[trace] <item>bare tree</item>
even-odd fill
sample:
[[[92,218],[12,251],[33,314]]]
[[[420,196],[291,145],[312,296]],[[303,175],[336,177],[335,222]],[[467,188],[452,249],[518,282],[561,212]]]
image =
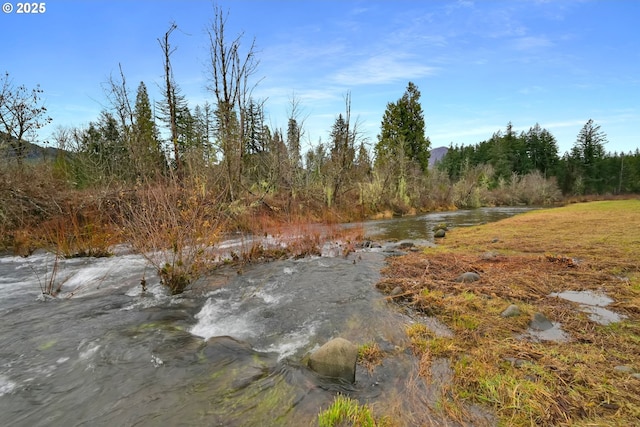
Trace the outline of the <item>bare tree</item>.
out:
[[[16,157],[17,162],[21,166],[25,155],[26,145],[25,136],[34,135],[36,131],[51,122],[52,118],[47,116],[47,110],[41,100],[42,90],[38,84],[34,89],[29,90],[25,85],[15,86],[6,71],[0,90],[0,123],[4,135],[0,135],[0,141],[5,140],[2,145],[8,144],[12,149]]]
[[[177,175],[181,177],[182,171],[182,165],[179,147],[178,134],[176,101],[177,95],[176,85],[174,79],[170,60],[170,56],[175,52],[176,48],[170,48],[169,38],[172,32],[177,28],[177,24],[172,23],[162,39],[157,39],[164,54],[165,88],[165,101],[167,105],[168,118],[171,135],[171,139],[173,148]]]
[[[118,64],[120,77],[119,79],[110,74],[108,81],[103,85],[103,89],[116,115],[120,122],[123,132],[128,133],[132,128],[134,117],[133,109],[129,97],[130,91],[126,84],[125,76],[121,64]]]
[[[301,143],[304,133],[303,127],[307,116],[301,118],[302,113],[301,108],[301,100],[293,92],[289,99],[287,135],[287,146],[289,153],[290,161],[293,169],[298,170],[302,168]]]
[[[330,173],[333,181],[332,195],[336,202],[340,199],[342,195],[350,189],[349,184],[353,181],[354,167],[354,162],[356,158],[356,142],[363,142],[361,133],[359,129],[360,124],[359,119],[352,121],[351,112],[351,93],[347,92],[344,97],[345,101],[345,115],[340,114],[333,125],[331,133],[331,169]]]
[[[226,25],[228,17],[228,12],[224,12],[219,6],[214,5],[214,17],[208,28],[210,61],[208,65],[211,82],[207,88],[215,94],[217,105],[218,135],[223,155],[223,163],[227,180],[227,188],[232,201],[236,196],[236,187],[240,185],[242,173],[242,163],[244,152],[246,109],[254,86],[250,86],[249,79],[257,70],[258,62],[255,56],[255,38],[251,43],[245,55],[241,53],[241,41],[244,34],[242,33],[230,41],[226,37]]]

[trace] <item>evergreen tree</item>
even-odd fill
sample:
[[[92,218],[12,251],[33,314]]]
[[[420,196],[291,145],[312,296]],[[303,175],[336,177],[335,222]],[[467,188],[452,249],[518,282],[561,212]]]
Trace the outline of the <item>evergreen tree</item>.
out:
[[[129,166],[131,163],[128,149],[123,140],[123,134],[115,117],[109,112],[103,110],[97,122],[91,122],[88,127],[80,136],[80,142],[81,152],[88,160],[88,170],[85,175],[90,176],[90,180],[94,182],[115,180],[127,180],[133,177]]]
[[[158,173],[163,173],[166,166],[166,161],[162,148],[158,130],[154,120],[148,93],[144,82],[140,82],[137,92],[134,113],[133,133],[131,150],[134,164],[138,175],[144,177],[149,178]]]
[[[280,130],[275,130],[273,136],[269,142],[268,153],[270,161],[268,170],[269,182],[276,188],[285,187],[289,185],[289,165],[287,148]]]
[[[331,166],[330,173],[330,177],[333,183],[332,198],[337,200],[344,188],[349,182],[351,178],[351,172],[355,158],[354,136],[350,127],[350,121],[341,114],[339,114],[334,123],[330,135],[331,142],[330,161]]]
[[[388,104],[381,123],[381,131],[375,149],[377,165],[392,163],[396,160],[401,152],[409,162],[415,162],[423,172],[427,172],[430,153],[430,141],[425,135],[425,122],[420,100],[420,92],[413,82],[409,82],[405,93],[397,102]]]
[[[261,153],[267,150],[267,142],[263,135],[264,125],[264,112],[261,104],[257,103],[254,99],[250,99],[246,108],[244,115],[244,126],[245,128],[243,133],[245,140],[245,148],[246,154],[250,154]]]
[[[193,112],[195,144],[199,147],[200,153],[205,165],[210,165],[216,162],[216,153],[212,143],[214,130],[214,112],[212,106],[207,101],[202,106],[196,105]]]
[[[371,175],[372,169],[371,161],[369,153],[363,141],[359,145],[356,156],[354,166],[354,178],[359,181],[363,181],[367,179]]]
[[[542,129],[537,122],[534,127],[530,128],[524,137],[527,154],[533,168],[538,170],[546,177],[555,171],[558,161],[558,148],[556,139],[548,130]]]
[[[169,151],[171,152],[173,166],[180,177],[183,173],[182,169],[182,156],[187,150],[186,144],[190,141],[189,134],[192,130],[191,115],[186,97],[181,92],[181,90],[176,83],[171,80],[170,92],[163,94],[163,100],[157,104],[160,120],[166,124],[170,131]]]
[[[420,93],[413,83],[409,82],[406,91],[397,102],[388,104],[383,117],[377,143],[374,149],[376,157],[375,166],[379,175],[384,177],[384,185],[390,192],[399,205],[406,206],[411,202],[409,193],[417,188],[408,189],[409,181],[418,183],[417,172],[423,175],[428,171],[430,152],[430,141],[425,135],[425,124],[420,99]]]
[[[287,132],[287,144],[291,166],[295,169],[299,169],[302,167],[301,146],[301,129],[295,117],[290,117],[288,121]]]
[[[604,190],[602,172],[603,160],[605,156],[604,145],[607,141],[606,135],[600,130],[600,126],[595,124],[590,118],[579,133],[576,142],[572,148],[570,157],[575,166],[577,175],[575,179],[583,183],[583,188],[579,188],[579,192],[590,193],[600,193]]]

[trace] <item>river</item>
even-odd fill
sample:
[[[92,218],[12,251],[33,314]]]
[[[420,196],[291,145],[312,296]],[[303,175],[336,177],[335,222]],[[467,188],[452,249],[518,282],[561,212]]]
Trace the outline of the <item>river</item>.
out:
[[[527,208],[494,208],[440,213],[359,224],[369,239],[383,243],[380,247],[361,249],[345,258],[329,243],[321,256],[244,266],[240,275],[237,269],[222,269],[195,282],[188,291],[175,297],[167,294],[142,256],[122,251],[110,258],[80,258],[59,260],[54,280],[61,288],[58,298],[43,298],[41,289],[51,279],[56,257],[42,252],[27,257],[0,256],[0,426],[249,426],[314,425],[318,414],[341,392],[372,406],[377,413],[391,414],[400,425],[448,424],[430,409],[437,405],[440,382],[425,383],[417,374],[417,362],[408,349],[403,328],[415,320],[390,305],[375,288],[385,257],[396,251],[397,244],[384,242],[407,240],[427,244],[433,240],[433,225],[444,222],[454,227],[490,222],[522,212]],[[344,384],[317,377],[302,361],[304,356],[330,339],[339,336],[360,344],[377,342],[386,355],[383,364],[370,373],[359,365],[355,384]],[[143,276],[149,283],[145,292],[139,283]],[[447,376],[443,368],[433,376]]]

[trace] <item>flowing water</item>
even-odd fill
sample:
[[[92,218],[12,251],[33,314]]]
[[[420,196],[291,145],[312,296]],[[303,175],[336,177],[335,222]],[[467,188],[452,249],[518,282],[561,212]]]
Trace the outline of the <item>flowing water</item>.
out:
[[[335,244],[325,246],[324,256],[273,262],[220,271],[200,280],[181,296],[168,296],[142,256],[124,252],[109,258],[56,259],[52,254],[40,253],[27,258],[0,256],[0,426],[156,426],[225,426],[314,425],[318,412],[328,406],[338,391],[372,405],[378,412],[396,415],[406,425],[445,423],[429,410],[437,404],[440,388],[450,374],[445,360],[433,363],[432,381],[428,384],[417,376],[417,361],[407,349],[403,327],[414,320],[394,309],[374,287],[385,259],[398,246],[389,243],[345,256],[330,256],[342,252]],[[304,365],[304,356],[330,339],[339,336],[360,344],[377,342],[386,355],[383,364],[370,373],[359,365],[354,385],[319,378]],[[458,227],[497,220],[524,211],[513,207],[433,214],[361,224],[369,239],[381,241],[408,239],[425,243],[431,240],[433,226],[441,222]],[[57,298],[44,298],[40,289],[52,282],[61,289]],[[143,292],[139,281],[145,277],[148,289]]]

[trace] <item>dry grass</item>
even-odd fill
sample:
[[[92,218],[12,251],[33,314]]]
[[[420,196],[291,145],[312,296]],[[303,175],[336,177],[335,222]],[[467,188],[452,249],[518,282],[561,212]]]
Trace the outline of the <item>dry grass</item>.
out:
[[[415,352],[421,357],[421,371],[427,380],[431,361],[442,356],[450,359],[454,374],[449,400],[442,405],[444,411],[456,419],[464,418],[465,403],[475,403],[490,407],[504,425],[638,425],[640,421],[640,379],[615,369],[619,366],[627,366],[634,372],[640,372],[640,242],[640,200],[586,203],[524,214],[496,223],[450,232],[438,248],[391,259],[378,288],[388,292],[400,285],[404,292],[400,300],[417,311],[437,318],[454,332],[452,337],[439,337],[422,325],[413,326],[407,330]],[[566,290],[590,290],[604,293],[616,301],[609,308],[627,317],[622,322],[606,325],[595,323],[573,303],[547,295]],[[570,337],[568,343],[540,342],[521,338],[534,312],[541,312],[554,321],[559,322]],[[482,277],[477,283],[460,283],[453,280],[465,271],[475,271]],[[499,314],[511,304],[516,304],[522,313],[519,317],[503,318]]]
[[[384,358],[384,354],[377,343],[366,343],[362,345],[358,349],[358,363],[364,367],[370,372],[373,372],[376,366],[380,365]]]

